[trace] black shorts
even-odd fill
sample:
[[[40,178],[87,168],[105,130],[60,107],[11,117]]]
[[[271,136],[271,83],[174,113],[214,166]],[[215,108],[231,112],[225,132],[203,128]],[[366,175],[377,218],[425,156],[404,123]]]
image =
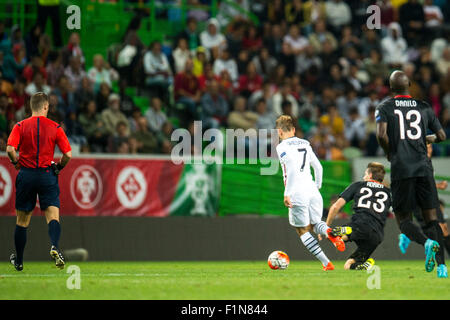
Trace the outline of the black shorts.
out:
[[[349,259],[353,259],[357,262],[365,262],[371,255],[382,241],[383,239],[383,233],[370,226],[369,222],[364,221],[352,221],[349,225],[352,229],[352,233],[348,236],[350,241],[356,242],[357,247],[356,251],[350,255]]]
[[[58,177],[54,172],[52,168],[41,168],[37,169],[29,168],[21,168],[16,178],[15,187],[16,185],[16,199],[15,208],[18,210],[28,212],[33,211],[36,205],[37,196],[39,196],[40,209],[44,210],[51,206],[60,207]]]
[[[392,196],[393,201],[392,206],[395,213],[412,213],[416,207],[420,207],[423,210],[437,208],[439,205],[437,190],[435,180],[433,176],[427,176],[423,177],[416,177],[397,180],[393,180],[391,184]]]

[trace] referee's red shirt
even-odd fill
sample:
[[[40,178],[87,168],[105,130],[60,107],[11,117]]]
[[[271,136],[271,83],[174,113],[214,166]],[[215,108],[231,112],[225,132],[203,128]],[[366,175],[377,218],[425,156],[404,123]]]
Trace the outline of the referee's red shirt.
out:
[[[72,150],[70,144],[64,131],[59,124],[43,116],[33,116],[17,123],[14,127],[7,141],[7,145],[15,148],[20,154],[19,159],[19,163],[22,167],[33,168],[45,168],[50,166],[54,156],[55,144],[59,147],[60,151],[64,154]]]

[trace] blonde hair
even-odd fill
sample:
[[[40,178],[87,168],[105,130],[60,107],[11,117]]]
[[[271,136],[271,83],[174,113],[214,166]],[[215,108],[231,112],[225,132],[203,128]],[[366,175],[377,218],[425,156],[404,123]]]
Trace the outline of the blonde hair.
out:
[[[288,132],[295,128],[294,123],[292,117],[288,115],[280,115],[276,121],[276,128],[278,129],[280,129],[284,132]]]

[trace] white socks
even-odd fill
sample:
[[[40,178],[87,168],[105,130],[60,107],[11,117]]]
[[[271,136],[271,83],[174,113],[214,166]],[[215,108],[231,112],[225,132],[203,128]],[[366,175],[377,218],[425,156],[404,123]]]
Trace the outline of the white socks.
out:
[[[320,234],[326,237],[328,236],[327,231],[329,227],[328,226],[324,221],[321,221],[314,225],[314,231],[316,234]]]
[[[303,243],[306,247],[317,259],[321,261],[324,266],[327,266],[330,261],[324,253],[318,243],[316,239],[308,232],[307,232],[300,237]],[[327,225],[324,222],[325,226]],[[316,226],[319,225],[318,223]]]

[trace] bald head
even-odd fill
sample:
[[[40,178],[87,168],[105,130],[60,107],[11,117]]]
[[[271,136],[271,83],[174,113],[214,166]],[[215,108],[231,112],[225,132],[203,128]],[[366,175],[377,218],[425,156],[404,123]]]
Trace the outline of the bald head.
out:
[[[409,93],[409,89],[410,83],[408,76],[402,71],[397,70],[392,73],[389,79],[390,87],[392,92],[398,94],[407,94]]]

